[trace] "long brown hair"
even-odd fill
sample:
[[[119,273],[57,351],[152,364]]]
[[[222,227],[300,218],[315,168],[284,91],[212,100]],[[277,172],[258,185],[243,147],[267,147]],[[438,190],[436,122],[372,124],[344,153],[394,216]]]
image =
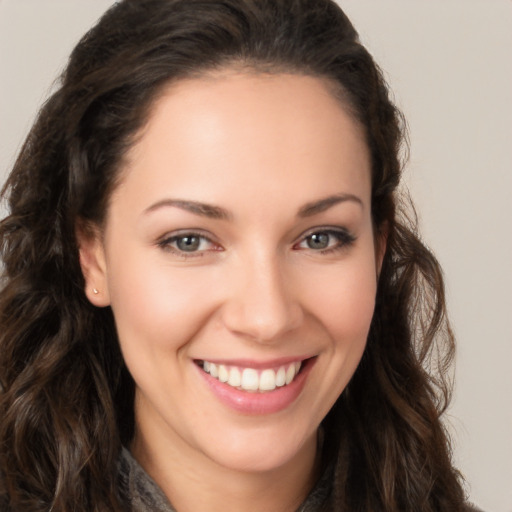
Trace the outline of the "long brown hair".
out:
[[[121,511],[116,482],[117,462],[121,448],[133,436],[133,382],[122,360],[111,310],[95,308],[86,300],[75,235],[77,222],[101,224],[126,151],[145,122],[154,99],[167,83],[222,67],[241,66],[264,73],[289,72],[327,78],[337,84],[343,104],[364,126],[372,160],[372,214],[376,231],[386,228],[388,240],[367,348],[354,377],[323,422],[327,446],[335,465],[331,510],[425,512],[462,510],[464,496],[458,474],[451,465],[449,441],[439,419],[448,404],[451,386],[446,372],[453,355],[454,343],[445,314],[443,283],[439,265],[417,236],[414,221],[403,214],[404,202],[398,192],[404,149],[404,122],[389,97],[383,76],[344,13],[332,0],[126,0],[116,3],[74,49],[58,89],[43,106],[2,192],[10,213],[0,224],[1,250],[4,267],[0,297],[0,509],[11,511]]]

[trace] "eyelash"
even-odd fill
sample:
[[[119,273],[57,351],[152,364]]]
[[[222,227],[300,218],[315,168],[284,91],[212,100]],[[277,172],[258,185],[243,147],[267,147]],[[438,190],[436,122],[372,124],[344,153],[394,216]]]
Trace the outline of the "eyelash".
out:
[[[308,250],[323,255],[333,253],[350,247],[355,241],[356,237],[347,231],[346,229],[326,227],[327,228],[316,228],[301,236],[300,240],[292,246],[294,250]],[[185,259],[191,258],[202,257],[210,250],[217,251],[223,250],[208,237],[199,232],[191,231],[178,233],[164,238],[156,243],[162,249],[173,253]],[[215,249],[207,249],[188,251],[183,250],[173,245],[186,238],[193,238],[198,239],[199,246],[205,242],[213,246]],[[323,235],[328,235],[330,244],[332,237],[338,241],[334,244],[322,249],[316,249],[309,247],[301,247],[301,244],[305,244],[315,236],[320,236]]]

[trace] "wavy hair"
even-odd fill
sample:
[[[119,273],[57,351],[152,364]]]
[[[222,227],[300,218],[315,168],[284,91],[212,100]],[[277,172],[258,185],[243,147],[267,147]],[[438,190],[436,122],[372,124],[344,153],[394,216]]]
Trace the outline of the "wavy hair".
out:
[[[353,378],[324,421],[327,450],[335,468],[330,510],[424,512],[462,510],[464,497],[459,475],[452,465],[448,437],[439,419],[451,397],[447,370],[453,356],[454,341],[446,318],[442,275],[438,263],[418,237],[414,220],[403,214],[405,201],[398,191],[406,144],[403,118],[391,101],[384,78],[344,13],[332,0],[124,0],[111,7],[74,49],[56,91],[43,106],[1,194],[10,211],[0,225],[1,253],[4,267],[0,295],[0,509],[8,511],[121,511],[116,476],[120,448],[132,438],[134,385],[121,356],[111,309],[94,308],[85,297],[75,232],[78,223],[101,225],[126,152],[147,120],[153,102],[168,83],[230,66],[265,73],[287,72],[325,78],[336,84],[341,103],[363,125],[372,161],[372,214],[376,232],[387,230],[387,248],[378,285],[376,307],[364,356]]]

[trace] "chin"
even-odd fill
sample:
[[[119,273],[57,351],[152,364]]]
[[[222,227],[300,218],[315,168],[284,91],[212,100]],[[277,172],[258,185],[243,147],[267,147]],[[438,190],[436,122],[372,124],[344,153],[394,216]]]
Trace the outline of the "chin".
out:
[[[207,453],[210,459],[220,466],[233,471],[260,473],[271,472],[287,465],[314,459],[316,451],[316,430],[308,435],[295,432],[280,433],[268,428],[262,428],[250,433],[246,432],[228,437],[224,441],[218,440]]]

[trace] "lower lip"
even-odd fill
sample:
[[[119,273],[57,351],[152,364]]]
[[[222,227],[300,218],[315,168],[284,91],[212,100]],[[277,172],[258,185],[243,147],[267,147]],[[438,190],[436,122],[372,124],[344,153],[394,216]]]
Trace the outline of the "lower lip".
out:
[[[276,413],[285,409],[294,403],[300,394],[304,386],[309,373],[316,359],[312,358],[303,363],[303,367],[301,371],[290,384],[265,392],[251,392],[240,390],[218,380],[207,373],[196,365],[199,372],[211,390],[221,402],[240,413],[256,415],[262,415]]]

